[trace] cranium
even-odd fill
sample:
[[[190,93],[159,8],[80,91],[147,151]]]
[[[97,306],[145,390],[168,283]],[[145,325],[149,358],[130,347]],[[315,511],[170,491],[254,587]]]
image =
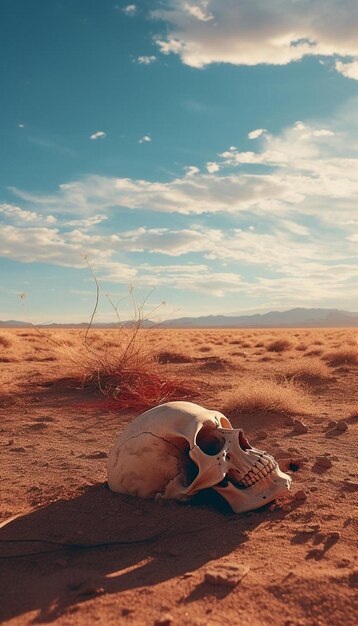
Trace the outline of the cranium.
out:
[[[120,435],[110,453],[108,467],[108,483],[111,490],[145,498],[169,498],[186,501],[203,489],[212,488],[228,502],[234,512],[243,512],[259,508],[290,488],[291,478],[280,470],[274,458],[265,452],[250,446],[242,429],[233,429],[231,422],[221,413],[189,402],[177,401],[157,406],[138,416]]]

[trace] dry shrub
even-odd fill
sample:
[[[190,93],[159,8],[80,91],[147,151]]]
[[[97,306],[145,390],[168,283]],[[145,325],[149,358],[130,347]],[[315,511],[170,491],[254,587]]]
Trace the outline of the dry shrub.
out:
[[[271,352],[283,352],[288,350],[292,348],[292,343],[287,339],[276,339],[267,345],[267,350]]]
[[[282,367],[275,377],[277,381],[282,382],[286,380],[292,380],[307,383],[313,383],[327,380],[331,378],[331,372],[327,365],[319,359],[301,359]]]
[[[162,364],[175,363],[189,363],[193,361],[193,358],[190,356],[181,352],[163,351],[156,354],[156,358],[158,362]]]
[[[233,362],[225,358],[221,357],[211,357],[200,365],[200,369],[203,371],[226,371],[232,369],[236,367]]]
[[[8,337],[4,335],[0,335],[0,347],[7,348],[9,348],[11,345],[11,341]]]
[[[242,378],[224,407],[223,412],[229,415],[234,415],[242,413],[252,413],[258,411],[277,414],[288,414],[307,413],[311,408],[311,403],[309,398],[300,388],[296,383],[288,381],[280,384],[272,380],[259,379],[250,377]]]
[[[167,401],[178,399],[188,399],[194,396],[196,392],[193,383],[184,383],[177,378],[166,376],[159,372],[153,351],[146,342],[146,332],[138,322],[131,327],[122,327],[117,329],[117,341],[114,347],[104,349],[99,336],[95,337],[95,342],[88,342],[86,337],[77,348],[73,349],[66,348],[67,355],[73,363],[77,365],[78,375],[85,387],[94,387],[99,389],[106,398],[109,405],[116,408],[123,409],[133,408],[138,409],[147,407]]]
[[[305,352],[303,351],[307,350],[307,347],[309,347],[305,344],[301,343],[297,345],[295,349],[298,351],[300,351]]]
[[[304,356],[307,357],[316,357],[321,355],[323,351],[321,350],[323,349],[313,349],[306,352],[305,352]]]
[[[340,347],[341,348],[328,353],[324,354],[322,358],[331,366],[352,365],[358,365],[358,349],[349,345],[348,345]]]

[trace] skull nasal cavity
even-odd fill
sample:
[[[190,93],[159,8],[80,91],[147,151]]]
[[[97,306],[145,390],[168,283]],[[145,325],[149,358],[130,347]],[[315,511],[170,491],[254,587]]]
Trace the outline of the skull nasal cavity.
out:
[[[196,439],[196,443],[199,448],[205,453],[209,455],[214,455],[221,451],[225,443],[224,438],[211,426],[213,425],[207,426],[204,425],[197,435]]]

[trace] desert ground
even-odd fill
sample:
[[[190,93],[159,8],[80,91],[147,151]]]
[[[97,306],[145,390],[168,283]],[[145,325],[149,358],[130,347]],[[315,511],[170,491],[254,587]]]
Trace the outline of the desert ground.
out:
[[[7,625],[53,623],[63,626],[99,624],[158,625],[323,626],[356,625],[357,565],[355,561],[356,534],[358,387],[358,329],[243,329],[167,330],[159,328],[132,333],[131,329],[105,330],[73,330],[0,329],[1,497],[0,542],[0,619]],[[294,482],[286,497],[253,512],[234,514],[216,493],[203,492],[190,503],[145,500],[111,492],[106,485],[107,457],[117,435],[136,415],[153,405],[175,398],[185,399],[225,413],[235,427],[242,427],[251,444],[273,454],[282,469],[290,474]]]

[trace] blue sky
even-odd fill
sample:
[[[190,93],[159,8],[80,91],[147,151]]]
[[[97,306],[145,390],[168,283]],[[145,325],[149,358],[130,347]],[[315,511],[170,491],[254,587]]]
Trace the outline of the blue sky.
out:
[[[130,307],[123,298],[134,285],[139,302],[150,293],[147,311],[165,301],[158,311],[162,319],[187,315],[224,314],[284,310],[295,306],[358,309],[357,115],[358,105],[358,6],[352,0],[168,0],[134,3],[110,0],[3,0],[0,30],[2,100],[0,122],[0,319],[25,319],[33,322],[86,321],[91,313],[95,295],[93,279],[85,261],[87,257],[101,285],[102,298],[97,320],[115,321],[107,293],[126,317]]]

